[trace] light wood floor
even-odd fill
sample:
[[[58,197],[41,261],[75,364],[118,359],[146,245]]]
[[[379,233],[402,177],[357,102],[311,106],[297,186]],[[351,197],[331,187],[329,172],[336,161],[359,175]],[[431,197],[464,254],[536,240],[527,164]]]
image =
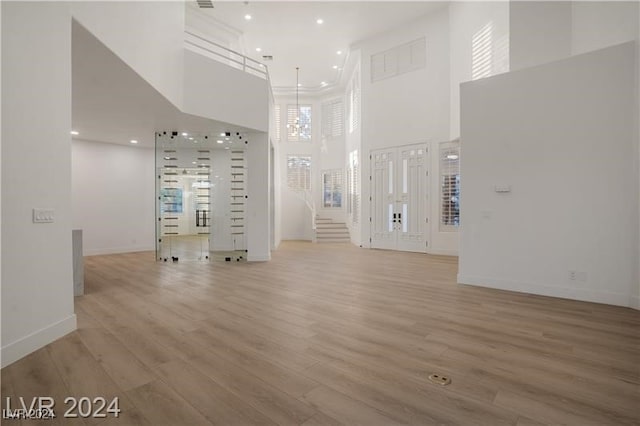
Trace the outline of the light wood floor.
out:
[[[122,414],[113,424],[185,425],[212,424],[353,425],[429,424],[533,425],[546,424],[595,425],[640,424],[640,313],[629,309],[456,285],[456,258],[360,249],[347,245],[286,242],[268,263],[155,263],[153,253],[86,257],[86,295],[75,300],[80,329],[2,370],[2,397],[53,396],[59,403],[67,396],[119,396]],[[435,372],[451,377],[452,383],[445,387],[428,382],[428,374]],[[49,425],[74,423],[60,416]]]

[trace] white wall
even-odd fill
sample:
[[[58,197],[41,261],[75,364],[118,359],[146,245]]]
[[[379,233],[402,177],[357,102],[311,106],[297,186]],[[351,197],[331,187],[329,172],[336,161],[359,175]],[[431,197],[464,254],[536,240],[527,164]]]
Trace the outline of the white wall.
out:
[[[270,225],[272,236],[272,249],[277,249],[281,242],[282,238],[282,201],[281,197],[282,191],[282,184],[281,165],[279,141],[276,140],[275,100],[270,97],[269,114],[269,130],[268,134],[269,140],[269,162],[270,185],[272,185],[270,189],[271,202],[270,213],[272,215]]]
[[[184,51],[185,66],[184,81],[184,105],[183,112],[250,128],[255,130],[267,132],[269,127],[269,117],[268,113],[269,99],[269,83],[265,80],[188,50]]]
[[[0,53],[0,99],[2,99],[2,56]],[[0,289],[2,288],[2,248],[0,243]],[[2,46],[2,8],[0,4],[0,46]],[[2,102],[0,102],[0,129],[2,129]],[[2,198],[0,195],[0,224],[2,223]],[[2,318],[2,292],[0,291],[0,318]],[[2,166],[0,160],[0,189],[2,182]],[[0,130],[0,153],[2,146],[2,133]],[[0,349],[0,366],[2,366],[2,352]],[[1,242],[1,227],[0,225],[0,240]],[[0,341],[0,348],[2,344]]]
[[[248,181],[248,195],[246,221],[247,235],[247,261],[268,261],[271,257],[270,219],[269,162],[269,142],[267,133],[252,133],[248,138],[246,158]]]
[[[638,31],[636,34],[636,93],[637,99],[635,115],[636,119],[636,140],[639,142],[636,144],[637,154],[636,172],[639,180],[638,188],[640,192],[640,8],[639,5],[636,16],[638,23]],[[640,279],[638,279],[634,298],[631,305],[633,307],[640,310]],[[639,253],[640,251],[640,213],[638,216],[638,233]],[[638,262],[638,277],[640,277],[640,262]],[[638,199],[640,203],[640,194],[639,192]],[[638,207],[640,212],[640,204]]]
[[[334,94],[325,94],[320,97],[316,116],[317,120],[319,141],[317,173],[314,197],[318,208],[317,215],[322,218],[327,218],[336,223],[346,223],[346,170],[345,166],[346,162],[345,158],[346,148],[345,141],[346,137],[344,133],[348,133],[348,126],[343,126],[343,131],[341,136],[335,137],[322,138],[321,126],[323,125],[322,118],[322,104],[328,101],[341,100],[343,108],[343,123],[346,123],[347,104],[345,101],[344,93],[340,92]],[[342,207],[338,208],[324,208],[323,192],[322,171],[331,170],[335,169],[342,170],[343,182]]]
[[[2,200],[2,367],[75,329],[76,325],[73,303],[72,254],[71,247],[71,144],[69,131],[71,127],[71,14],[67,3],[2,2],[2,173]],[[54,223],[32,224],[32,208],[53,208],[55,217]]]
[[[179,108],[183,105],[183,80],[184,22],[185,8],[183,2],[175,1],[103,1],[93,2],[71,1],[73,17],[172,103]]]
[[[510,1],[510,70],[517,70],[561,59],[570,56],[572,39],[572,3],[568,1]]]
[[[83,255],[91,255],[149,250],[155,250],[155,221],[154,154],[153,149],[79,140],[74,140],[72,144],[72,224],[74,229],[83,229]]]
[[[281,115],[281,142],[275,142],[278,146],[279,172],[281,179],[280,187],[281,211],[281,240],[312,240],[313,236],[312,219],[312,214],[301,195],[287,187],[287,156],[292,155],[311,155],[311,191],[310,195],[316,200],[316,208],[319,207],[317,194],[319,190],[320,180],[319,174],[320,160],[320,110],[321,106],[319,99],[301,95],[299,99],[299,105],[312,105],[312,121],[311,125],[312,135],[311,142],[288,142],[286,124],[287,105],[296,105],[296,96],[277,96],[275,100],[276,104],[280,105]]]
[[[462,192],[462,222],[459,282],[518,291],[628,306],[638,279],[638,179],[635,161],[638,141],[634,137],[636,95],[634,78],[635,46],[630,43],[532,68],[462,85]],[[493,185],[511,185],[511,192],[504,194],[494,192]],[[569,280],[569,270],[577,271],[577,280]]]
[[[618,2],[610,1],[603,2],[575,1],[572,4],[572,54],[578,54],[618,44],[638,38],[638,17],[639,3],[635,1]]]
[[[200,9],[196,2],[184,2],[185,12],[185,26],[188,31],[208,39],[237,52],[243,53],[243,43],[242,32],[216,19],[207,10]]]
[[[348,172],[349,162],[349,154],[354,151],[357,151],[359,156],[362,157],[362,99],[360,103],[360,111],[356,111],[360,119],[360,125],[355,128],[352,132],[349,131],[348,116],[349,88],[347,87],[344,94],[345,98],[345,149],[344,157],[345,179]],[[346,178],[345,180],[345,190],[343,198],[346,210],[345,213],[346,223],[349,230],[352,244],[359,246],[363,246],[362,223],[362,219],[353,224],[353,218],[348,212],[348,193],[349,189],[346,185]],[[355,49],[351,46],[348,62],[345,66],[344,75],[347,76],[346,81],[350,82],[356,74],[362,76],[362,53],[360,49]],[[362,168],[359,178],[362,184]]]
[[[636,41],[636,86],[637,106],[635,114],[636,118],[636,135],[638,155],[637,171],[639,182],[638,186],[639,190],[638,198],[640,203],[640,27],[639,29]],[[636,290],[635,299],[631,305],[636,309],[640,309],[640,279],[638,279],[638,284]],[[640,213],[638,216],[638,231],[639,253],[640,251]],[[638,8],[637,18],[640,26],[640,6]],[[640,262],[638,262],[638,275],[640,278]],[[640,209],[640,205],[637,207]]]
[[[473,40],[475,35],[489,24],[492,28],[491,45],[492,43],[491,56],[492,68],[491,75],[495,75],[509,71],[509,1],[478,1],[476,2],[452,2],[449,7],[450,45],[450,69],[451,77],[450,126],[449,139],[454,140],[460,136],[460,92],[459,87],[461,83],[471,81],[472,77]]]
[[[358,44],[362,52],[362,132],[361,136],[362,206],[361,234],[359,244],[369,248],[370,228],[369,224],[370,210],[369,196],[370,192],[370,168],[369,155],[371,150],[417,143],[427,143],[431,146],[437,142],[449,140],[450,126],[450,66],[449,11],[447,7],[392,31]],[[421,37],[426,37],[427,60],[425,68],[373,83],[371,81],[371,55]],[[430,252],[455,254],[457,247],[457,237],[449,233],[439,233],[437,216],[431,218],[431,238],[429,242]],[[438,179],[431,178],[431,194],[439,194]],[[433,203],[437,203],[437,196],[432,196]]]

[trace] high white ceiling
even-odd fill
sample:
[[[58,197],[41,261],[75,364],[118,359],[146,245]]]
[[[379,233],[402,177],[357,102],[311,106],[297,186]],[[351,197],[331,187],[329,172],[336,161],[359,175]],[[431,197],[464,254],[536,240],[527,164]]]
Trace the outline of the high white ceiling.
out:
[[[266,62],[274,89],[295,88],[296,80],[295,68],[300,67],[301,90],[319,90],[323,81],[330,85],[339,82],[340,69],[334,69],[333,65],[343,66],[351,46],[358,42],[402,25],[445,6],[447,2],[424,1],[402,2],[389,1],[331,2],[305,1],[272,2],[266,1],[250,2],[214,1],[214,9],[196,9],[239,33],[246,55],[262,62],[262,55],[273,55],[273,61]],[[317,19],[323,19],[323,24],[316,23]],[[244,19],[247,14],[251,15],[251,20]],[[261,52],[256,52],[256,48],[261,48]],[[344,53],[338,55],[339,50]]]
[[[183,113],[161,95],[148,83],[90,33],[80,25],[74,22],[72,36],[72,128],[81,133],[75,138],[129,145],[131,140],[138,140],[138,146],[154,147],[155,141],[154,136],[156,130],[170,130],[195,132],[199,134],[218,134],[222,132],[238,132],[247,133],[247,129]]]
[[[208,14],[239,37],[249,55],[262,62],[262,54],[275,56],[268,64],[273,87],[291,90],[295,88],[295,67],[300,67],[301,91],[313,91],[321,88],[320,82],[325,81],[330,87],[338,81],[340,70],[333,70],[333,64],[342,67],[352,45],[357,42],[399,26],[444,6],[443,2],[310,2],[306,1],[242,3],[214,1],[215,8],[211,10],[194,8],[195,2],[189,0],[191,11]],[[139,141],[138,146],[154,146],[154,132],[160,129],[195,132],[202,134],[218,134],[225,131],[247,133],[248,129],[182,113],[85,29],[74,22],[72,36],[72,93],[72,127],[81,133],[76,138],[123,144],[127,144],[133,139]],[[252,18],[249,22],[243,17],[250,13]],[[315,23],[320,18],[324,20],[322,25]],[[255,47],[261,47],[262,52],[256,52]]]

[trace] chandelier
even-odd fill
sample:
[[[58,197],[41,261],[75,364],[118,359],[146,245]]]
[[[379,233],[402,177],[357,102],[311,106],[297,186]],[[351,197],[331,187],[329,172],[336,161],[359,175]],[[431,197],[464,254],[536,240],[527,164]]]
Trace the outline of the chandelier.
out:
[[[295,118],[293,124],[289,123],[286,126],[289,131],[291,136],[298,137],[300,133],[301,128],[305,130],[309,128],[308,124],[305,119],[305,124],[301,125],[300,115],[299,94],[299,67],[296,67],[296,113]]]

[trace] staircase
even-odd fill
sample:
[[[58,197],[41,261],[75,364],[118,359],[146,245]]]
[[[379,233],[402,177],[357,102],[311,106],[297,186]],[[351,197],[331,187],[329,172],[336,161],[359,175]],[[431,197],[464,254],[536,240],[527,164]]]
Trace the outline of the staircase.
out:
[[[335,223],[330,219],[316,217],[315,222],[316,226],[314,242],[321,243],[350,243],[350,235],[345,223]]]

